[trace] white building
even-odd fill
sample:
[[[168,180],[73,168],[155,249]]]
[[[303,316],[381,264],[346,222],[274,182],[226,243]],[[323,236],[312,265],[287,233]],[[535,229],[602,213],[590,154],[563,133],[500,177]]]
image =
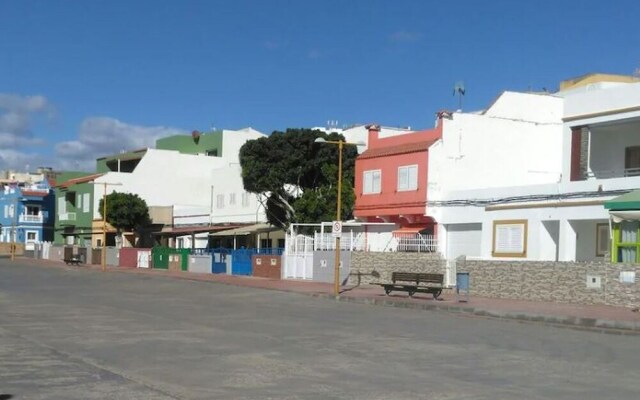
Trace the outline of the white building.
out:
[[[313,129],[328,133],[336,132],[342,134],[347,142],[352,143],[364,143],[364,145],[357,146],[358,152],[360,154],[367,150],[368,146],[369,130],[367,129],[365,123],[344,128],[343,129],[331,126],[327,127],[314,127]],[[410,127],[403,128],[399,127],[380,126],[379,138],[383,138],[395,136],[413,132]]]
[[[190,149],[191,154],[175,150],[148,149],[132,153],[108,157],[105,163],[113,169],[95,180],[94,201],[94,220],[100,219],[98,204],[104,193],[106,183],[106,194],[116,191],[137,194],[146,201],[149,207],[171,207],[171,226],[177,230],[184,226],[257,223],[266,221],[264,208],[255,194],[244,191],[238,155],[240,148],[246,141],[266,136],[252,128],[236,131],[222,130],[221,149],[215,149],[223,155],[219,156],[206,155],[211,151],[193,154],[194,150]],[[204,229],[196,237],[196,247],[206,247],[208,233]],[[191,247],[191,234],[183,237],[175,236],[186,247]]]
[[[448,259],[462,255],[487,259],[498,259],[580,261],[603,260],[609,253],[609,212],[602,206],[606,200],[640,187],[640,84],[636,78],[604,75],[589,75],[561,83],[561,90],[553,95],[519,94],[504,93],[486,112],[477,115],[454,113],[450,121],[446,121],[442,140],[431,147],[427,213],[439,222],[439,249]]]

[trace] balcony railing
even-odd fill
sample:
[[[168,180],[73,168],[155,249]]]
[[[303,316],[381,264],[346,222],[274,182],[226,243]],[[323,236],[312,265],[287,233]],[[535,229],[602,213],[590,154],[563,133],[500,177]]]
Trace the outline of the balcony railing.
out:
[[[33,215],[21,214],[23,215],[19,215],[19,222],[24,223],[42,223],[43,221],[43,215],[41,214],[37,215]]]
[[[60,213],[59,216],[59,220],[62,221],[75,221],[76,219],[76,213],[74,212],[69,212],[67,213]]]
[[[584,179],[607,179],[614,178],[631,177],[640,176],[640,168],[624,168],[626,169],[612,170],[603,170],[589,171],[584,174]]]

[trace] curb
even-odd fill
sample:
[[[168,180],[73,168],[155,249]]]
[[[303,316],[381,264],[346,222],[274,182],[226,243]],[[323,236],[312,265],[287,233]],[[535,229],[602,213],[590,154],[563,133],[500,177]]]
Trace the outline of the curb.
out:
[[[335,296],[327,294],[307,294],[313,297],[334,300],[338,302],[344,302],[398,308],[414,309],[428,311],[438,311],[470,317],[477,317],[506,320],[527,323],[537,323],[562,328],[618,335],[635,336],[640,336],[640,322],[631,322],[578,317],[557,316],[514,311],[502,311],[476,308],[471,306],[442,305],[434,304],[424,304],[363,297]]]

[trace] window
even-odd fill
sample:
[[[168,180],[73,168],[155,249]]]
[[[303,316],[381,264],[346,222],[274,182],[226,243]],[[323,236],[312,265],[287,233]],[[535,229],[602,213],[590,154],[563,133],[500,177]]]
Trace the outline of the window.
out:
[[[38,240],[37,237],[37,231],[27,231],[26,234],[26,241],[29,242],[34,242]]]
[[[82,196],[84,197],[83,204],[83,212],[87,213],[90,212],[90,208],[91,202],[90,197],[90,193],[86,193]]]
[[[363,194],[375,194],[381,192],[381,170],[371,170],[369,171],[364,171],[363,176],[364,185],[363,186]]]
[[[418,167],[417,165],[412,165],[408,166],[398,167],[398,176],[397,191],[404,191],[417,190],[418,186],[418,179],[417,175]]]
[[[78,197],[78,201],[77,206],[79,209],[82,209],[82,202],[83,198],[82,195]]]
[[[9,217],[9,207],[8,205],[4,205],[4,217],[7,218]]]
[[[605,256],[609,251],[610,240],[609,235],[609,224],[596,224],[596,256],[601,257]]]
[[[625,150],[625,176],[636,176],[640,175],[640,146],[634,146],[632,147],[627,147]]]
[[[9,208],[9,217],[13,218],[14,216],[15,210],[14,205],[10,205]]]
[[[27,205],[26,208],[26,215],[35,216],[39,215],[40,213],[40,207],[35,205]]]
[[[492,257],[526,257],[527,243],[527,220],[503,220],[501,221],[494,221],[493,228],[493,236]]]
[[[229,196],[229,205],[235,205],[236,203],[236,194],[234,193],[230,193]]]
[[[58,212],[59,214],[63,214],[66,213],[66,199],[65,197],[62,197],[58,198]]]
[[[245,192],[242,195],[242,206],[244,207],[248,207],[250,204],[250,197],[249,193]]]
[[[219,209],[224,208],[224,194],[218,194],[217,197],[216,207]]]
[[[637,263],[640,245],[640,243],[638,231],[640,227],[640,221],[622,221],[622,222],[614,226],[613,262],[630,263]]]

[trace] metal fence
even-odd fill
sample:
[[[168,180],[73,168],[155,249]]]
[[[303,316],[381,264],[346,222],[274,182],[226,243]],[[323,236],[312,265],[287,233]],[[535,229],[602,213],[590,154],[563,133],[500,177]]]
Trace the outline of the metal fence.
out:
[[[396,242],[396,251],[401,252],[437,252],[437,239],[432,235],[423,235],[418,233],[410,234],[399,233],[392,236]]]

